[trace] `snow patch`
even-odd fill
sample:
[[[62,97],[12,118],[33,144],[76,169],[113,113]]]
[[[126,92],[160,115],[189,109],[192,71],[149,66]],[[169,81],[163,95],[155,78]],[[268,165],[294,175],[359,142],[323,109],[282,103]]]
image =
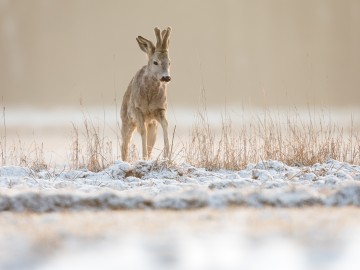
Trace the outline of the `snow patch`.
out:
[[[50,173],[46,171],[34,172],[27,168],[10,166],[0,168],[0,211],[25,211],[44,212],[89,209],[97,210],[108,209],[141,209],[145,208],[158,209],[189,209],[205,207],[225,207],[233,205],[256,207],[270,206],[277,207],[301,207],[311,205],[338,206],[349,205],[360,206],[360,166],[353,165],[332,160],[322,164],[316,164],[312,166],[289,166],[278,161],[270,160],[248,165],[244,170],[236,171],[221,170],[215,171],[210,171],[185,164],[167,167],[164,162],[142,161],[132,164],[118,161],[103,171],[95,173],[87,170],[76,170],[65,172],[56,172]]]

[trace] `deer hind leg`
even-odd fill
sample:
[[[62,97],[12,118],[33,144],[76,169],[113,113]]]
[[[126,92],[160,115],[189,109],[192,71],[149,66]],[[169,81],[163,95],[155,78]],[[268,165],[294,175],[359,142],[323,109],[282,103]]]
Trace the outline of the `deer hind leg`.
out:
[[[128,150],[129,144],[131,140],[132,136],[136,126],[135,125],[131,123],[127,123],[124,121],[123,120],[121,132],[122,138],[122,145],[121,150],[122,160],[125,161],[127,160],[128,156]]]
[[[157,130],[157,123],[156,121],[152,121],[147,124],[147,146],[149,158],[151,155],[151,153],[154,146],[156,140]]]

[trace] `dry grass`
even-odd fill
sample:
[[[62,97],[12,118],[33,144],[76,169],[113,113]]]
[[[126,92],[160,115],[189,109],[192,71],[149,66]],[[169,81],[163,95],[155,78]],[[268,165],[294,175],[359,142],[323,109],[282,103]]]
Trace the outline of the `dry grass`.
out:
[[[115,129],[106,123],[105,109],[103,119],[95,121],[91,118],[88,112],[82,106],[83,120],[81,124],[72,123],[71,138],[68,147],[66,164],[62,164],[61,167],[65,166],[68,169],[81,169],[85,168],[95,172],[102,170],[114,163],[114,161],[120,159],[120,123],[117,121]],[[2,117],[0,127],[0,166],[14,165],[27,167],[35,171],[47,170],[58,165],[46,159],[44,151],[44,144],[37,139],[35,135],[31,143],[24,143],[18,134],[16,139],[12,138],[11,142],[7,136],[6,117],[6,110],[3,106],[2,113]],[[130,161],[133,162],[139,159],[139,155],[136,146],[132,144],[129,150]]]
[[[43,169],[46,169],[50,166],[45,162],[44,153],[44,147],[43,143],[37,143],[34,137],[33,142],[27,147],[18,137],[17,141],[10,145],[7,140],[6,114],[6,108],[7,107],[3,106],[2,111],[2,126],[0,134],[0,153],[1,155],[0,166],[9,165],[14,165],[25,166],[31,168],[32,170],[39,171]]]
[[[0,142],[1,160],[1,164],[6,164],[7,154],[7,136],[6,119],[6,108],[7,107],[3,106],[2,114],[3,118],[3,130],[0,135]]]
[[[103,115],[102,124],[98,123],[96,125],[89,115],[83,108],[83,123],[81,128],[72,123],[72,141],[70,147],[70,158],[69,167],[72,169],[86,168],[92,171],[97,172],[102,170],[114,163],[115,160],[118,159],[118,129],[113,130],[116,138],[114,143],[113,139],[105,135],[106,125],[105,109]]]
[[[37,143],[35,140],[28,146],[23,143],[19,137],[18,141],[13,143],[10,147],[5,148],[6,143],[7,144],[5,139],[2,139],[0,145],[0,151],[2,154],[2,158],[0,166],[9,165],[15,165],[27,167],[35,171],[39,171],[44,169],[48,169],[50,166],[50,161],[46,162],[44,156],[44,147],[43,143]]]
[[[319,162],[324,162],[330,158],[355,164],[360,164],[360,127],[355,125],[351,118],[346,129],[336,124],[324,113],[321,117],[309,111],[306,117],[295,109],[285,116],[265,110],[261,115],[254,115],[239,125],[234,123],[229,115],[224,111],[220,129],[212,125],[205,105],[203,109],[198,112],[188,142],[183,143],[183,148],[175,154],[173,148],[175,128],[172,135],[171,157],[167,164],[174,164],[180,161],[185,161],[195,166],[212,170],[217,169],[231,169],[235,170],[244,168],[247,164],[269,159],[278,160],[290,165],[311,165]],[[83,113],[83,123],[79,126],[73,124],[71,139],[68,155],[68,169],[86,168],[92,171],[98,171],[102,170],[120,159],[120,125],[117,119],[115,129],[113,124],[107,125],[104,111],[104,118],[94,123],[89,114]],[[23,144],[20,138],[11,144],[7,140],[6,117],[6,110],[3,106],[0,134],[0,166],[9,165],[15,165],[26,166],[36,171],[51,168],[50,162],[44,158],[44,144],[36,142],[35,138],[29,147]],[[130,163],[139,160],[139,151],[133,143],[130,147]],[[162,163],[161,153],[156,158],[156,164]],[[105,135],[110,127],[113,136]]]
[[[85,118],[83,124],[84,132],[80,135],[79,128],[73,123],[73,140],[71,144],[70,150],[71,154],[70,161],[70,168],[75,169],[82,168],[86,168],[92,171],[96,172],[101,170],[114,163],[113,148],[112,141],[106,137],[101,132],[99,126],[95,126],[92,122]]]
[[[220,130],[211,127],[205,108],[198,112],[197,118],[192,130],[190,142],[185,147],[185,157],[187,162],[195,166],[211,169],[243,169],[247,164],[269,159],[278,160],[290,165],[311,165],[317,163],[324,162],[330,158],[355,164],[360,164],[360,127],[355,127],[352,120],[347,130],[335,124],[324,115],[315,119],[310,111],[305,119],[295,110],[284,119],[266,110],[262,118],[255,114],[250,120],[235,128],[230,117],[225,112]]]
[[[83,108],[83,123],[81,127],[76,126],[73,122],[72,127],[72,139],[69,151],[70,155],[69,162],[69,167],[72,169],[86,168],[91,171],[96,172],[101,171],[115,162],[115,161],[120,159],[120,150],[121,146],[120,133],[120,123],[117,116],[116,119],[115,129],[106,123],[106,119],[105,110],[103,110],[103,119],[95,123],[88,113],[86,113],[86,109]],[[135,145],[131,144],[129,148],[129,161],[132,162],[139,160],[139,152]],[[119,113],[116,100],[115,99],[115,111],[116,117]],[[114,136],[105,135],[110,133]]]

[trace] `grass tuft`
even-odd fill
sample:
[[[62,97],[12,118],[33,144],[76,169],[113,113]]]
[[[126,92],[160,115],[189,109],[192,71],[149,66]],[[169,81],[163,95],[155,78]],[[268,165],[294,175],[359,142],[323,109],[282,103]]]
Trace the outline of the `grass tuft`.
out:
[[[282,161],[287,164],[299,166],[325,162],[330,159],[342,161],[354,164],[360,164],[360,127],[354,124],[352,117],[346,128],[335,123],[331,118],[324,114],[320,115],[311,113],[310,109],[305,117],[295,109],[286,115],[277,114],[266,109],[263,114],[252,115],[249,119],[243,119],[240,125],[234,123],[229,114],[225,111],[222,116],[221,128],[211,125],[206,106],[197,113],[188,141],[183,143],[180,152],[173,148],[176,126],[172,133],[172,139],[169,159],[165,162],[160,158],[161,150],[154,163],[154,168],[173,167],[178,162],[184,161],[196,167],[201,167],[211,170],[222,169],[237,170],[242,169],[248,164],[270,159]],[[103,170],[119,159],[120,147],[119,130],[120,126],[117,119],[116,127],[113,131],[115,135],[111,138],[105,134],[106,124],[104,110],[104,118],[95,124],[88,114],[83,113],[83,121],[81,125],[72,124],[72,133],[67,168],[72,169],[79,169],[86,168],[95,172]],[[34,141],[27,147],[19,138],[10,146],[6,126],[6,110],[3,106],[0,136],[0,166],[11,165],[26,166],[35,171],[48,170],[51,166],[44,156],[44,144]],[[129,150],[129,159],[131,163],[139,160],[139,151],[133,143]]]
[[[85,168],[91,171],[97,172],[102,170],[115,162],[117,156],[114,156],[113,145],[112,140],[104,135],[106,133],[104,132],[105,126],[100,129],[100,125],[95,125],[91,119],[84,114],[83,127],[82,126],[83,133],[79,132],[79,128],[73,123],[72,142],[70,148],[70,168],[74,169]]]
[[[187,162],[195,166],[212,170],[217,169],[227,169],[236,170],[244,168],[247,164],[269,159],[278,160],[290,165],[310,165],[323,162],[332,159],[348,162],[354,164],[360,164],[360,136],[359,127],[355,127],[352,120],[348,131],[340,127],[323,115],[316,119],[310,112],[306,119],[302,118],[296,110],[291,114],[287,115],[285,121],[268,111],[261,118],[257,115],[253,116],[250,121],[237,128],[233,126],[232,120],[225,112],[220,130],[211,126],[205,109],[198,112],[195,123],[192,129],[190,141],[185,147],[185,158]]]

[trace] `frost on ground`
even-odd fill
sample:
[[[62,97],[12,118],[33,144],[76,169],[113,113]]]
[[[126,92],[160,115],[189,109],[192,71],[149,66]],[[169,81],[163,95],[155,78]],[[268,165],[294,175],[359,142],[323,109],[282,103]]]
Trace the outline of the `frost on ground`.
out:
[[[11,166],[0,168],[0,257],[0,269],[24,270],[33,269],[41,270],[68,269],[127,269],[140,270],[185,269],[190,270],[215,269],[279,269],[324,269],[328,270],[343,269],[359,269],[360,224],[360,167],[332,160],[311,166],[289,166],[277,161],[269,161],[249,165],[242,171],[210,171],[185,164],[170,166],[160,162],[144,161],[133,164],[118,162],[103,171],[96,173],[85,170],[61,171],[35,171],[28,168]],[[132,211],[110,211],[108,210],[137,209]],[[171,209],[190,209],[187,211],[171,211]]]
[[[0,168],[0,211],[22,211],[45,212],[70,210],[141,209],[190,209],[206,207],[219,208],[230,206],[243,206],[260,207],[264,206],[293,207],[322,205],[327,206],[343,206],[347,205],[360,206],[360,166],[332,160],[322,164],[315,164],[311,166],[289,166],[278,161],[269,160],[255,164],[249,164],[244,170],[236,171],[228,171],[224,170],[210,171],[185,164],[167,167],[165,163],[150,161],[141,161],[133,165],[123,162],[118,162],[103,171],[95,173],[87,170],[78,170],[58,172],[54,171],[44,171],[36,172],[28,168],[11,166]]]

